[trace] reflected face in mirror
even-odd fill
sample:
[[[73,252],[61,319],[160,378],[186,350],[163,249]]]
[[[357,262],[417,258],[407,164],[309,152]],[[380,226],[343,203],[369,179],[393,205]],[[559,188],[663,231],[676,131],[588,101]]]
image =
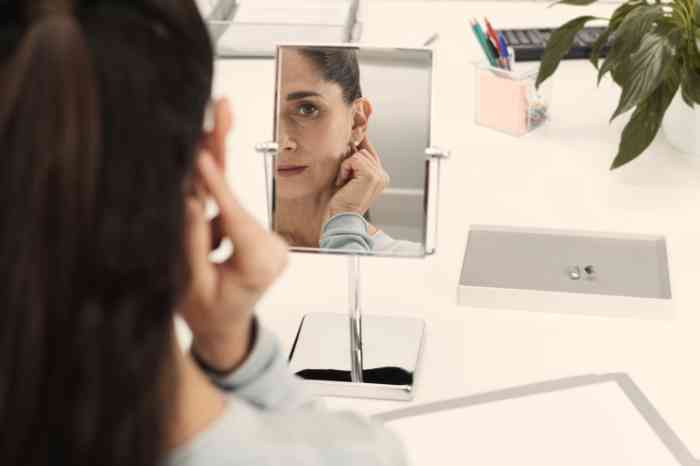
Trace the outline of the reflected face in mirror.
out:
[[[429,92],[430,60],[418,61],[404,51],[381,49],[378,53],[363,51],[353,47],[285,46],[279,49],[277,59],[276,139],[279,149],[275,160],[274,185],[273,229],[293,247],[340,251],[345,253],[423,255],[423,243],[418,243],[424,230],[425,152],[429,127]],[[400,183],[391,191],[385,161],[390,161]],[[365,79],[372,96],[364,95],[361,83],[361,68]],[[384,111],[374,114],[372,100],[380,101]],[[391,110],[398,101],[406,113]],[[364,62],[360,68],[359,51]],[[398,86],[397,79],[406,81]]]
[[[276,165],[275,176],[278,205],[276,220],[277,231],[294,246],[319,248],[322,224],[334,214],[344,212],[365,215],[369,207],[368,198],[358,206],[356,201],[357,195],[348,197],[347,184],[360,173],[353,165],[356,159],[348,160],[362,151],[361,147],[365,142],[372,109],[370,101],[362,96],[359,69],[355,49],[286,48],[281,54],[279,66],[280,77],[278,126],[280,149]],[[360,192],[358,196],[374,198],[381,191],[372,186],[373,192]]]
[[[357,144],[364,137],[367,127],[367,117],[359,90],[359,73],[354,84],[357,90],[352,96],[342,86],[349,79],[342,75],[345,71],[341,65],[333,75],[322,68],[323,58],[316,55],[314,50],[290,48],[284,50],[281,57],[280,72],[283,78],[280,83],[280,113],[278,121],[279,137],[281,150],[277,162],[276,178],[278,195],[281,199],[314,200],[321,202],[322,198],[330,196],[335,187],[335,183],[341,163],[351,152],[351,143]],[[354,56],[350,55],[344,60],[352,60]]]

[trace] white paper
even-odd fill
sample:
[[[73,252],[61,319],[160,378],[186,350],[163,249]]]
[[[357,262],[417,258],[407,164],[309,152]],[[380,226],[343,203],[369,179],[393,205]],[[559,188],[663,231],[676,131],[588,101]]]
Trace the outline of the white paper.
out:
[[[615,381],[556,391],[394,420],[387,423],[404,441],[412,465],[469,465],[482,466],[499,465],[575,466],[678,466],[678,462]]]

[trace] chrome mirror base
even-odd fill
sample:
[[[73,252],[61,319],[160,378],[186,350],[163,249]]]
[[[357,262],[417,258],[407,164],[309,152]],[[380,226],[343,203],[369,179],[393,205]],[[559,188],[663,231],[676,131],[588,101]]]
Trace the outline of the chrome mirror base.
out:
[[[306,314],[301,323],[290,356],[290,369],[304,380],[314,395],[408,401],[414,398],[418,366],[422,351],[425,329],[425,321],[415,318],[362,315],[362,329],[361,368],[360,381],[353,381],[355,365],[351,357],[351,340],[348,336],[352,319],[346,314],[322,313]]]

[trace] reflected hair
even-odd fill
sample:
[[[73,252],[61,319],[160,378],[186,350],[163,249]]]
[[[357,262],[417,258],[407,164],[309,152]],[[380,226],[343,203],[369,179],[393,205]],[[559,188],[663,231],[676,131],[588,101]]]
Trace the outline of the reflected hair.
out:
[[[317,69],[321,71],[324,80],[330,82],[335,82],[341,87],[344,101],[349,104],[362,97],[362,93],[360,81],[360,72],[356,48],[330,47],[299,47],[299,52],[311,61]]]
[[[0,0],[0,207],[0,426],[0,465],[155,466],[162,459],[176,394],[173,323],[174,309],[189,280],[184,244],[185,218],[184,193],[192,172],[212,83],[213,53],[207,29],[193,0],[54,0]]]

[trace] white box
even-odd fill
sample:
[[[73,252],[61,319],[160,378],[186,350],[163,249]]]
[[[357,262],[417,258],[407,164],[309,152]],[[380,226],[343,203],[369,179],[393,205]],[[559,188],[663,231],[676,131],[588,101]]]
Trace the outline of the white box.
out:
[[[516,228],[497,226],[473,226],[470,231],[458,288],[458,304],[474,307],[542,311],[559,313],[661,319],[673,317],[673,307],[666,242],[663,236]]]
[[[311,44],[343,43],[360,40],[361,30],[358,0],[220,0],[207,19],[212,38],[216,45],[217,55],[221,57],[274,57],[276,45],[286,43]]]

